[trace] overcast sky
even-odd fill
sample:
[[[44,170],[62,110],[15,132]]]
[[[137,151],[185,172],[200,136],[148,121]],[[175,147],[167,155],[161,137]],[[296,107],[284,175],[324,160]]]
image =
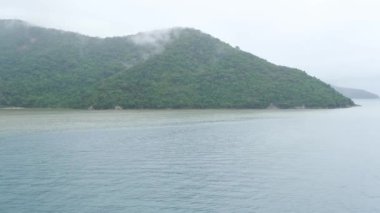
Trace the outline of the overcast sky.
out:
[[[47,0],[0,0],[0,18],[18,18],[37,25],[72,31],[94,36],[116,36],[132,34],[139,32],[178,26],[197,28],[231,44],[277,64],[299,68],[329,83],[341,86],[348,86],[366,89],[380,94],[380,1],[376,0],[237,0],[230,1],[216,0],[191,0],[187,1],[171,0],[66,0],[59,1]]]

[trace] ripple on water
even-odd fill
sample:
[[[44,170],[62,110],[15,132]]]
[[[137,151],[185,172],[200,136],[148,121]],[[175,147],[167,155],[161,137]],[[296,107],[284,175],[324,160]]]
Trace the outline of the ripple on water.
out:
[[[379,117],[379,106],[339,110],[267,111],[212,110],[200,111],[137,111],[119,112],[55,111],[51,112],[35,111],[3,115],[0,111],[0,147],[0,200],[1,212],[283,212],[379,212],[380,171],[378,154],[380,135],[376,127]]]

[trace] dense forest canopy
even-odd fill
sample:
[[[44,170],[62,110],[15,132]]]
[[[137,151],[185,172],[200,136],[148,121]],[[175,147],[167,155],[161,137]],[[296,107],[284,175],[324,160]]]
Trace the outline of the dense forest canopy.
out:
[[[71,108],[83,108],[108,109],[117,106],[124,108],[266,108],[273,105],[282,108],[304,107],[313,108],[332,108],[353,106],[354,102],[335,91],[332,87],[300,70],[276,65],[227,44],[209,35],[194,29],[184,28],[176,28],[122,37],[102,38],[90,37],[74,33],[32,26],[24,22],[15,20],[0,20],[0,106]]]

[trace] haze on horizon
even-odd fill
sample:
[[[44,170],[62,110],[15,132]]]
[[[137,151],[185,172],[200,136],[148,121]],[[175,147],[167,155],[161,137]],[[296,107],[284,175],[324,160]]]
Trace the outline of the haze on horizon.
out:
[[[251,1],[237,0],[233,1],[197,0],[183,2],[172,0],[155,1],[151,0],[131,0],[125,1],[119,0],[97,1],[84,0],[80,1],[71,0],[57,1],[37,0],[33,1],[21,0],[0,0],[0,19],[20,19],[36,25],[77,32],[88,35],[102,37],[127,35],[145,31],[179,26],[196,28],[208,33],[244,50],[278,64],[301,69],[333,85],[365,89],[380,94],[380,61],[376,60],[380,52],[380,14],[378,10],[380,2],[373,0],[364,0],[360,1],[350,0],[345,1],[333,0],[283,0]]]

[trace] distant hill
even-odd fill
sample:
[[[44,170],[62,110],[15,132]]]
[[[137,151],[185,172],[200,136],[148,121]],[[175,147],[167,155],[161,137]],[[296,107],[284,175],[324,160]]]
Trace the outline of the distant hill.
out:
[[[276,65],[243,51],[198,30],[186,28],[176,28],[145,33],[122,37],[102,38],[90,37],[74,33],[38,27],[16,20],[0,20],[0,106],[84,108],[106,109],[115,107],[130,108],[265,108],[272,106],[283,108],[305,107],[314,108],[327,108],[348,107],[354,105],[352,101],[335,91],[332,87],[300,70]]]
[[[378,99],[379,97],[379,96],[373,93],[360,89],[347,88],[341,87],[334,87],[336,90],[345,96],[354,99]]]

